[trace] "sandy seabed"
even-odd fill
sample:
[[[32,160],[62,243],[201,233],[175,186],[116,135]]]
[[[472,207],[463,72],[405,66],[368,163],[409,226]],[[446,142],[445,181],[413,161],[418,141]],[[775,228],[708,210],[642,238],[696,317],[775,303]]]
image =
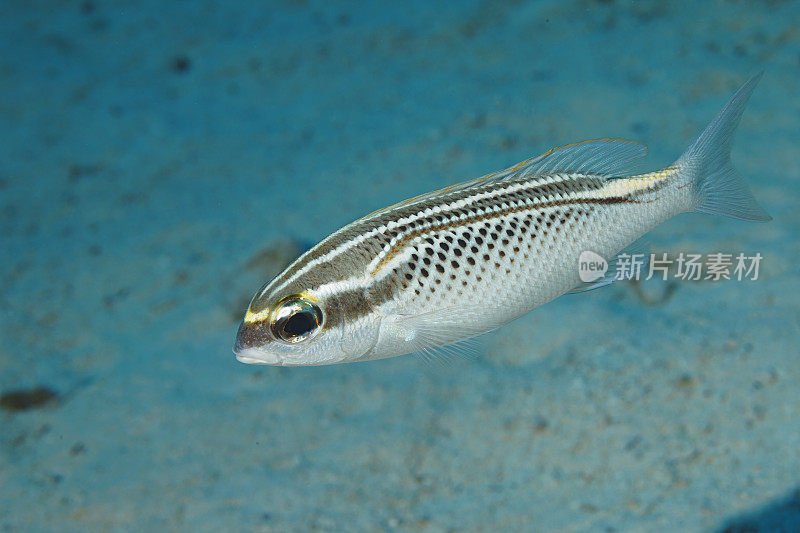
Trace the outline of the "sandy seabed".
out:
[[[799,531],[800,527],[800,325],[798,176],[800,165],[800,4],[793,2],[668,2],[578,1],[361,4],[346,2],[111,2],[86,0],[0,3],[0,309],[0,531]],[[744,80],[761,69],[767,71],[744,116],[733,151],[734,162],[774,221],[760,225],[694,214],[677,217],[651,233],[654,251],[761,253],[764,257],[758,281],[624,283],[555,301],[483,339],[480,358],[436,370],[410,356],[361,364],[295,369],[242,366],[231,354],[234,333],[251,293],[307,247],[357,216],[407,197],[511,165],[556,145],[596,137],[632,137],[650,145],[649,168],[667,164],[681,153]]]

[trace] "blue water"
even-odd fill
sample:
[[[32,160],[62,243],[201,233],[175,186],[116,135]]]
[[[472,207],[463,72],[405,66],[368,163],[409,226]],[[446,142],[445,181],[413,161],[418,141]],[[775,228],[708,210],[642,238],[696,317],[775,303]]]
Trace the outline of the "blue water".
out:
[[[0,340],[0,531],[800,531],[800,306],[799,273],[800,7],[796,2],[543,1],[539,2],[312,2],[6,1],[0,3]],[[734,162],[774,221],[758,225],[695,214],[676,217],[652,233],[656,251],[760,253],[765,257],[757,281],[619,283],[598,291],[558,299],[484,339],[480,358],[433,370],[411,356],[359,364],[291,369],[242,365],[230,353],[236,328],[252,292],[308,246],[366,212],[413,195],[505,167],[560,144],[596,137],[632,137],[650,145],[649,168],[669,163],[682,152],[743,81],[763,68],[766,74],[748,106],[734,145]]]

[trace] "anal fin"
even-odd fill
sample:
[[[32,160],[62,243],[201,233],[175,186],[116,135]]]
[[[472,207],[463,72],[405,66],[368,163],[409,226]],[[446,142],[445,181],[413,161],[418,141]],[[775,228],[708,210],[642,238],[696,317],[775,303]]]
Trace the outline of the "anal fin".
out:
[[[620,280],[638,278],[642,272],[647,272],[649,268],[650,256],[650,245],[648,239],[641,237],[607,260],[599,254],[591,251],[583,252],[579,260],[579,270],[583,267],[581,263],[585,260],[604,260],[607,268],[595,278],[584,282],[567,292],[567,294],[577,294],[605,286]]]

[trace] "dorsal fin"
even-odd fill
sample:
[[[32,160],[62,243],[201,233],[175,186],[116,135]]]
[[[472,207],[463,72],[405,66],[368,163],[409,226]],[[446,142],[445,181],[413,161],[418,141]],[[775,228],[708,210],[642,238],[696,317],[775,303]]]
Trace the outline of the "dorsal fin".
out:
[[[524,161],[504,171],[486,177],[481,181],[490,182],[511,179],[516,179],[559,172],[581,172],[614,177],[633,172],[632,164],[638,159],[647,155],[647,146],[640,142],[618,138],[604,138],[602,139],[588,140],[556,147],[536,157]]]
[[[635,174],[635,162],[647,154],[647,146],[637,141],[618,138],[602,138],[574,143],[554,148],[538,156],[521,162],[507,169],[449,187],[437,192],[461,190],[480,184],[482,185],[507,180],[516,180],[528,178],[533,176],[567,172],[572,173],[582,172],[612,177]]]
[[[526,174],[544,174],[554,172],[581,172],[616,177],[629,173],[633,173],[632,164],[637,160],[647,155],[647,146],[637,141],[618,138],[603,138],[573,143],[555,148],[535,158],[527,165]]]

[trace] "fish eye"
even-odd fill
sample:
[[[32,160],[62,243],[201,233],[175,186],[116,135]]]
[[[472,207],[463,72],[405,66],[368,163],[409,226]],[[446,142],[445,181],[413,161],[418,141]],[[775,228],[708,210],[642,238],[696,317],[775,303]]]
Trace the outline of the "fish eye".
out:
[[[289,343],[295,343],[308,339],[320,328],[323,318],[321,309],[315,304],[298,295],[292,295],[280,301],[273,312],[271,323],[271,331],[276,338]]]

